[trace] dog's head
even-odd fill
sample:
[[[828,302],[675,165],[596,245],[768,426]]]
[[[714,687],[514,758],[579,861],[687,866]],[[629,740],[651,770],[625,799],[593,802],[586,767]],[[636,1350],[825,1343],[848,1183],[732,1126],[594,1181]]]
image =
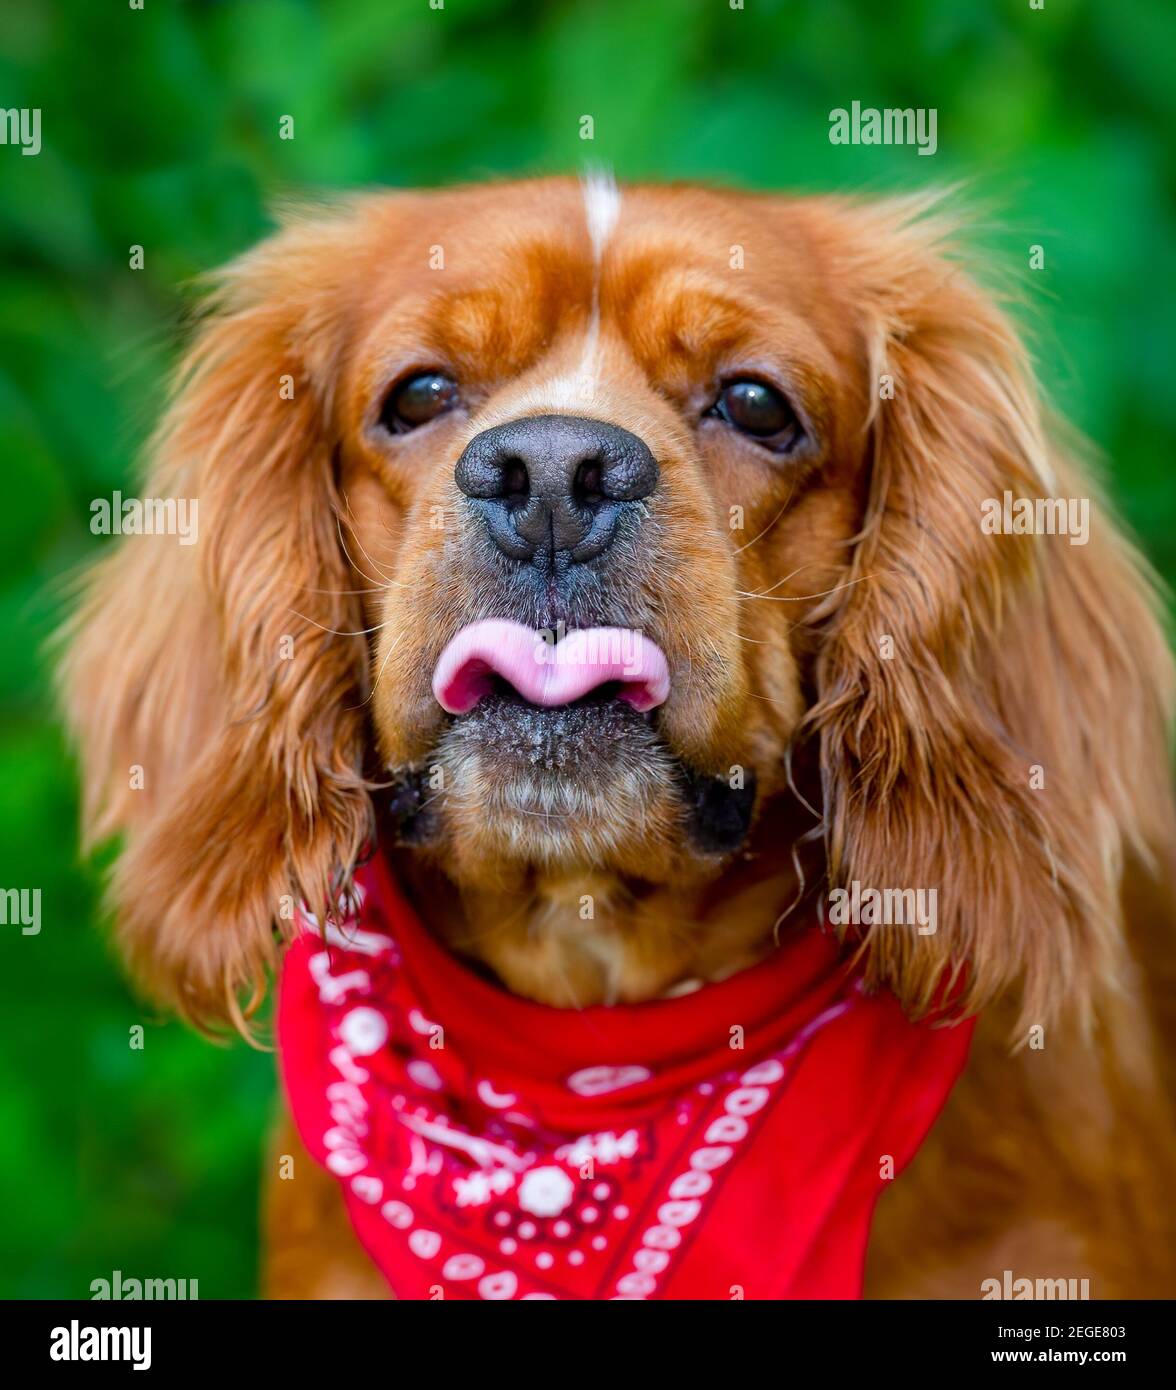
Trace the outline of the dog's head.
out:
[[[143,495],[198,500],[199,544],[137,536],[99,567],[74,627],[66,684],[87,775],[91,833],[129,832],[114,888],[127,950],[148,983],[197,1020],[223,1017],[260,989],[295,900],[331,904],[372,839],[378,809],[396,837],[468,892],[513,892],[534,880],[713,887],[743,853],[785,865],[806,829],[822,839],[830,882],[936,890],[938,933],[868,932],[871,973],[918,1009],[951,967],[966,964],[969,1004],[1016,985],[1038,1015],[1106,967],[1123,864],[1169,834],[1164,732],[1170,673],[1143,579],[1100,505],[1086,546],[1065,535],[991,534],[989,501],[1092,495],[1045,436],[1025,359],[1001,312],[945,255],[938,225],[907,206],[556,180],[365,197],[290,224],[222,274],[161,432]],[[772,808],[794,808],[783,836]]]
[[[437,229],[387,263],[338,390],[344,429],[340,488],[358,554],[378,592],[370,595],[373,721],[406,837],[430,845],[460,882],[490,886],[518,870],[614,872],[656,882],[703,872],[745,840],[756,801],[782,788],[785,750],[805,707],[797,645],[788,634],[843,572],[857,507],[851,421],[864,419],[863,385],[840,365],[853,354],[852,331],[822,289],[806,234],[783,230],[747,247],[749,205],[724,197],[645,190],[621,197],[611,183],[564,181],[454,195],[422,218]],[[805,486],[824,469],[833,486]]]

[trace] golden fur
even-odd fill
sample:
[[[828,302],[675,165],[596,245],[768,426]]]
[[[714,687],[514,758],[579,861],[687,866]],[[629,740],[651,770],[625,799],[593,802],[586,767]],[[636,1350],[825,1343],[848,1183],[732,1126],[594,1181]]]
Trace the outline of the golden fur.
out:
[[[872,930],[860,945],[867,976],[919,1015],[947,970],[983,1020],[967,1075],[911,1171],[882,1202],[870,1251],[873,1293],[976,1297],[987,1275],[1090,1276],[1094,1295],[1176,1295],[1173,1207],[1173,805],[1167,750],[1174,677],[1149,577],[1059,426],[1043,417],[1027,357],[1003,311],[960,267],[948,226],[922,202],[788,199],[682,187],[624,189],[618,227],[596,259],[575,180],[554,179],[426,193],[380,193],[297,216],[218,277],[151,457],[143,495],[199,498],[201,543],[144,537],[125,542],[95,568],[71,630],[63,687],[83,766],[88,839],[126,835],[111,890],[120,943],[144,988],[200,1026],[242,1025],[263,998],[296,899],[326,911],[376,829],[372,803],[391,777],[441,763],[440,834],[428,849],[396,851],[398,868],[434,928],[516,991],[557,1005],[640,999],[728,974],[770,949],[781,918],[808,893],[852,881],[938,888],[938,933]],[[757,817],[745,850],[723,859],[691,853],[665,769],[618,770],[597,795],[564,783],[501,786],[478,753],[449,743],[428,680],[442,646],[464,622],[501,611],[476,563],[452,470],[466,442],[490,424],[560,409],[616,423],[645,439],[661,465],[662,488],[642,531],[645,567],[620,608],[603,592],[599,618],[650,632],[669,657],[675,685],[658,723],[665,753],[711,775],[744,765],[758,774]],[[298,1181],[273,1188],[271,1292],[351,1294],[372,1284],[328,1179],[300,1157]],[[700,413],[732,363],[783,379],[819,445],[807,460],[775,465]],[[442,363],[463,383],[466,408],[392,444],[375,427],[383,395],[406,368]],[[980,505],[1004,494],[1094,497],[1090,542],[981,533]],[[598,904],[589,931],[575,909],[585,892]],[[1030,1026],[1045,1027],[1043,1051],[1023,1047]],[[145,768],[145,789],[128,789],[130,765]]]

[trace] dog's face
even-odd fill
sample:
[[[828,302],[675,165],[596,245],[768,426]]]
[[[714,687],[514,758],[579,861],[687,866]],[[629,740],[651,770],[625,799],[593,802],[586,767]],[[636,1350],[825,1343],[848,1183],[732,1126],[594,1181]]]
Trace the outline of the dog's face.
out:
[[[404,839],[428,848],[460,880],[477,882],[525,865],[554,872],[613,871],[656,882],[709,869],[744,842],[757,799],[770,800],[783,786],[786,747],[802,713],[805,619],[843,571],[860,509],[868,365],[851,305],[827,290],[803,205],[760,226],[750,246],[746,204],[693,191],[641,190],[620,196],[609,183],[567,181],[422,199],[366,284],[365,309],[339,388],[343,495],[356,536],[355,560],[373,582],[365,607],[372,633],[373,720]],[[433,674],[454,639],[479,685],[458,707],[440,704]],[[635,678],[652,661],[663,686],[652,694]]]
[[[443,192],[375,195],[301,218],[223,272],[161,431],[143,495],[199,500],[200,544],[131,537],[95,571],[72,633],[65,688],[84,763],[90,833],[128,832],[113,889],[126,953],[154,991],[202,1022],[239,1017],[242,995],[259,996],[298,898],[327,911],[377,834],[377,810],[414,854],[484,900],[544,877],[621,884],[637,911],[623,928],[655,960],[629,997],[666,984],[674,935],[726,901],[718,953],[737,914],[765,942],[794,885],[787,871],[806,837],[829,884],[936,891],[939,932],[866,931],[869,982],[888,982],[913,1011],[925,1007],[949,970],[966,971],[965,1007],[1013,991],[1032,1020],[1085,1000],[1114,953],[1123,865],[1166,850],[1173,836],[1165,751],[1170,667],[1140,566],[1101,506],[1084,547],[1059,536],[992,534],[981,521],[993,499],[1090,496],[1090,482],[1046,436],[1027,362],[1005,317],[943,250],[943,229],[917,206],[761,196],[554,179]],[[766,886],[752,909],[732,908],[745,851]],[[518,952],[542,952],[538,934],[523,933]],[[780,807],[800,808],[781,832]]]

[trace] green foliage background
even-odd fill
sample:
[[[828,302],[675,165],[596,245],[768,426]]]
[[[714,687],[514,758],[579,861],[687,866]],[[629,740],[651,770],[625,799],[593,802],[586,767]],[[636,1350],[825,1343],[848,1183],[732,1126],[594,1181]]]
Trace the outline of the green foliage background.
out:
[[[0,146],[0,555],[0,884],[43,888],[41,935],[0,926],[0,1293],[88,1297],[90,1281],[117,1268],[132,1276],[199,1278],[202,1296],[249,1296],[255,1288],[257,1179],[262,1138],[273,1104],[273,1059],[240,1045],[218,1049],[154,1015],[130,995],[98,924],[99,871],[78,860],[74,774],[54,717],[43,643],[62,613],[58,578],[105,543],[88,533],[89,502],[126,487],[180,341],[190,279],[250,246],[269,226],[265,207],[282,192],[373,184],[412,185],[610,163],[621,177],[695,177],[760,187],[880,191],[967,179],[990,212],[977,232],[996,266],[1024,280],[1039,369],[1056,402],[1106,453],[1113,492],[1165,576],[1176,574],[1172,295],[1176,239],[1173,134],[1176,11],[1169,0],[1048,0],[1040,12],[1024,0],[744,0],[595,0],[581,4],[507,0],[374,0],[147,1],[140,13],[121,0],[6,0],[0,31],[0,107],[41,107],[44,149],[36,159]],[[828,111],[852,102],[938,108],[940,150],[829,146]],[[1028,246],[1046,247],[1046,270],[1027,274]],[[128,1048],[129,1028],[148,1024],[145,1050]],[[595,116],[595,142],[579,140],[579,116]],[[278,140],[279,116],[295,116],[295,140]],[[146,269],[127,268],[131,244],[145,246]]]

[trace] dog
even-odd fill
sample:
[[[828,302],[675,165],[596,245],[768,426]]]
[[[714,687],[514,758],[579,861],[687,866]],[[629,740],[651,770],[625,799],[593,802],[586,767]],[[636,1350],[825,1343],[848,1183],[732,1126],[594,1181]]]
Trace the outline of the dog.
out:
[[[86,842],[124,836],[110,891],[121,951],[148,994],[200,1028],[249,1030],[292,938],[306,939],[307,1009],[376,980],[357,941],[392,970],[396,943],[358,913],[357,877],[377,864],[421,958],[471,1006],[472,1049],[499,1046],[493,1010],[535,1020],[673,1019],[753,980],[785,993],[780,952],[822,942],[889,1038],[918,1036],[922,1052],[894,1077],[943,1077],[898,1181],[885,1172],[849,1223],[813,1238],[842,1273],[773,1289],[841,1297],[978,1298],[1005,1277],[1087,1279],[1093,1298],[1176,1294],[1174,1075],[1173,801],[1167,748],[1174,682],[1153,578],[1102,498],[1080,444],[1041,407],[1028,357],[998,300],[964,269],[954,221],[933,198],[785,197],[691,186],[625,186],[593,175],[362,195],[289,213],[277,233],[216,276],[151,454],[147,494],[199,500],[200,543],[124,536],[87,576],[61,675],[83,775]],[[277,1130],[267,1184],[265,1292],[274,1297],[389,1295],[354,1203],[408,1226],[413,1212],[376,1177],[353,1185],[287,1116]],[[880,1059],[862,1047],[809,1094],[813,1172],[831,1172],[825,1106],[865,1102]],[[412,1182],[432,1180],[475,1142],[462,1120],[418,1123]],[[1009,500],[1093,499],[1086,543],[1015,519]],[[331,1111],[349,1139],[366,1132],[363,1047],[347,1037]],[[830,897],[916,893],[935,906],[914,922],[830,912]],[[445,1297],[474,1272],[491,1298],[517,1282],[467,1251],[425,1277]],[[619,1296],[652,1297],[682,1235],[672,1224],[662,1247],[641,1249]],[[485,1181],[516,1184],[526,1148],[492,1126],[504,1164]],[[577,1173],[550,1157],[539,1212]],[[326,931],[354,969],[340,975],[320,951]],[[647,1074],[606,1066],[609,1086]]]

